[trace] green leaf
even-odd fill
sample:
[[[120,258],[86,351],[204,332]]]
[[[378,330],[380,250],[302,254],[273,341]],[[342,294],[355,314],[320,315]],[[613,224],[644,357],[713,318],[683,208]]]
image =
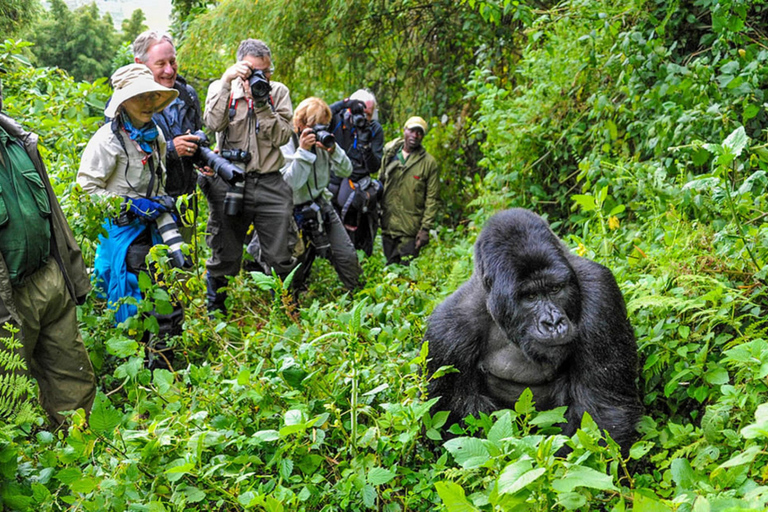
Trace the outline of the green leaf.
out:
[[[748,145],[749,139],[746,134],[743,126],[741,126],[733,131],[723,142],[723,147],[730,149],[731,154],[735,157],[738,157],[746,146]]]
[[[170,371],[163,369],[155,369],[153,372],[153,384],[157,387],[158,391],[161,395],[165,395],[172,387],[175,381],[174,375]]]
[[[457,463],[466,469],[477,467],[488,461],[490,455],[482,440],[476,438],[466,437],[458,437],[445,442],[444,446],[453,456]]]
[[[98,394],[95,399],[91,413],[89,423],[92,430],[97,433],[110,437],[115,428],[120,424],[121,419],[121,415],[111,404],[108,397],[102,394]]]
[[[184,463],[168,468],[164,472],[170,482],[175,482],[179,480],[186,474],[190,473],[194,468],[194,464],[190,462]]]
[[[509,411],[505,411],[496,421],[488,433],[488,440],[495,444],[499,444],[502,439],[513,437],[516,435],[512,423],[511,413]]]
[[[652,442],[643,441],[634,443],[630,450],[630,457],[633,459],[638,460],[645,456],[656,444]]]
[[[672,478],[677,485],[683,489],[692,489],[697,479],[695,474],[689,462],[685,459],[678,458],[673,460],[670,466]]]
[[[514,494],[525,488],[537,480],[546,472],[546,468],[537,468],[533,469],[533,464],[530,459],[526,458],[517,461],[507,466],[500,475],[498,480],[499,492],[503,494]]]
[[[575,510],[586,505],[587,501],[586,497],[581,494],[577,492],[558,493],[557,503],[561,506],[566,510]]]
[[[758,406],[755,414],[756,418],[756,422],[745,427],[741,430],[741,434],[747,439],[754,439],[760,437],[768,438],[768,403],[765,403]]]
[[[293,472],[294,464],[292,460],[287,458],[281,460],[279,464],[279,469],[280,477],[284,480],[288,480]]]
[[[368,483],[375,486],[381,485],[385,484],[391,480],[396,476],[396,472],[384,468],[378,467],[374,467],[369,470],[367,477]]]
[[[278,431],[274,430],[265,430],[263,431],[259,431],[254,434],[253,433],[253,437],[263,442],[271,442],[279,440],[280,438]]]
[[[584,212],[594,211],[596,208],[596,202],[594,196],[590,195],[575,194],[570,197]]]
[[[376,489],[372,485],[367,484],[363,486],[362,492],[363,502],[367,508],[371,508],[375,507],[377,495]]]
[[[83,477],[82,473],[80,469],[75,467],[71,467],[69,468],[65,468],[58,472],[54,478],[58,480],[64,484],[69,485],[75,482]]]
[[[108,353],[117,357],[128,357],[136,354],[138,350],[139,346],[137,341],[129,338],[112,338],[106,342],[106,348]]]
[[[611,478],[608,474],[583,466],[571,466],[568,470],[564,477],[556,480],[552,483],[552,487],[559,492],[570,492],[579,487],[586,487],[601,490],[617,490]]]
[[[470,503],[466,497],[465,492],[462,487],[455,483],[447,481],[440,481],[434,485],[440,497],[448,512],[480,512],[480,510]]]
[[[299,425],[304,423],[305,421],[303,412],[301,410],[293,409],[287,411],[284,416],[285,425],[289,426],[294,425]]]
[[[533,394],[530,388],[526,388],[520,395],[517,401],[514,406],[514,411],[521,415],[531,414],[535,412],[535,409],[533,401]]]
[[[89,493],[98,487],[100,481],[92,477],[83,477],[68,485],[72,492],[79,493]]]
[[[717,367],[710,370],[704,374],[704,380],[709,384],[718,386],[721,385],[729,383],[729,375],[726,369],[722,367]]]
[[[661,502],[644,494],[636,491],[633,495],[633,505],[632,512],[672,512],[672,508],[665,505]]]
[[[562,423],[566,421],[564,414],[567,410],[567,406],[562,406],[551,410],[538,413],[534,418],[529,421],[530,424],[542,427],[548,427],[558,423]]]

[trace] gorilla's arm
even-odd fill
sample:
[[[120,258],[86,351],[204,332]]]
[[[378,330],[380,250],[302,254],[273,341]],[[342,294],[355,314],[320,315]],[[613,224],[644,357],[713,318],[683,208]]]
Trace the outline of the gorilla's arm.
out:
[[[453,365],[460,373],[449,373],[430,381],[428,388],[430,397],[442,397],[435,410],[451,410],[447,424],[456,423],[469,414],[476,414],[481,411],[490,412],[498,408],[487,394],[485,379],[479,369],[479,360],[485,354],[489,327],[493,322],[485,307],[485,292],[479,280],[474,276],[436,308],[430,318],[425,338],[429,343],[429,351],[428,372],[430,376],[442,366]]]
[[[578,428],[584,411],[589,411],[595,422],[626,450],[635,437],[635,427],[643,411],[635,384],[637,374],[637,348],[632,328],[627,318],[624,301],[614,277],[608,269],[594,262],[571,255],[569,261],[577,274],[582,297],[582,315],[578,323],[578,339],[579,346],[575,347],[568,371],[570,378],[568,389],[570,405],[566,415],[568,422],[564,433],[570,435]]]

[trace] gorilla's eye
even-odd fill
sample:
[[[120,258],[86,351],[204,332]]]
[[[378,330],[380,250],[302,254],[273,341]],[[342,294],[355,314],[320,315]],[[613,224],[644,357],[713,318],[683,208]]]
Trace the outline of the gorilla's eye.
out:
[[[536,292],[532,291],[524,293],[524,299],[533,301],[533,300],[537,299],[538,295]]]
[[[558,284],[551,286],[550,291],[550,293],[555,294],[559,292],[563,289],[563,286]]]

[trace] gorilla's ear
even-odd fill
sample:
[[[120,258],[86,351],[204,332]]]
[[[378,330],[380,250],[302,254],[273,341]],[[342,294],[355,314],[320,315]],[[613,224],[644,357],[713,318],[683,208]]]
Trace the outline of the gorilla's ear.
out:
[[[489,280],[485,273],[487,264],[484,257],[485,252],[483,246],[485,245],[483,239],[479,238],[476,242],[474,248],[474,271],[476,278],[478,278],[482,284],[486,292],[490,291],[492,283]]]

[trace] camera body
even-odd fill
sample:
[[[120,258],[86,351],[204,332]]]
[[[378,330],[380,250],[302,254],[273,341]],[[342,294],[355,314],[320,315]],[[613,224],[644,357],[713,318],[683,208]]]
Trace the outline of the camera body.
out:
[[[240,149],[221,149],[218,154],[223,158],[231,162],[239,162],[247,164],[251,160],[251,156],[250,152]]]
[[[316,202],[311,202],[299,208],[295,212],[294,216],[298,226],[309,239],[319,256],[324,258],[328,258],[331,244],[326,227],[324,217],[320,206]]]
[[[248,82],[254,102],[266,102],[272,89],[262,70],[254,70],[248,80]]]
[[[241,149],[221,149],[221,154],[217,154],[208,148],[210,143],[204,132],[198,130],[192,134],[199,137],[198,150],[195,156],[197,165],[206,165],[212,168],[214,172],[228,183],[230,187],[225,196],[224,207],[226,215],[236,216],[241,212],[244,200],[245,171],[232,162],[247,164],[251,158],[251,154]]]
[[[322,124],[318,124],[312,127],[313,132],[316,136],[316,140],[321,143],[324,147],[328,148],[332,148],[335,146],[336,142],[335,136],[329,131],[329,126]]]
[[[365,113],[365,105],[362,101],[358,100],[352,100],[349,108],[350,114],[350,119],[353,126],[359,130],[363,130],[368,127],[368,119]]]

